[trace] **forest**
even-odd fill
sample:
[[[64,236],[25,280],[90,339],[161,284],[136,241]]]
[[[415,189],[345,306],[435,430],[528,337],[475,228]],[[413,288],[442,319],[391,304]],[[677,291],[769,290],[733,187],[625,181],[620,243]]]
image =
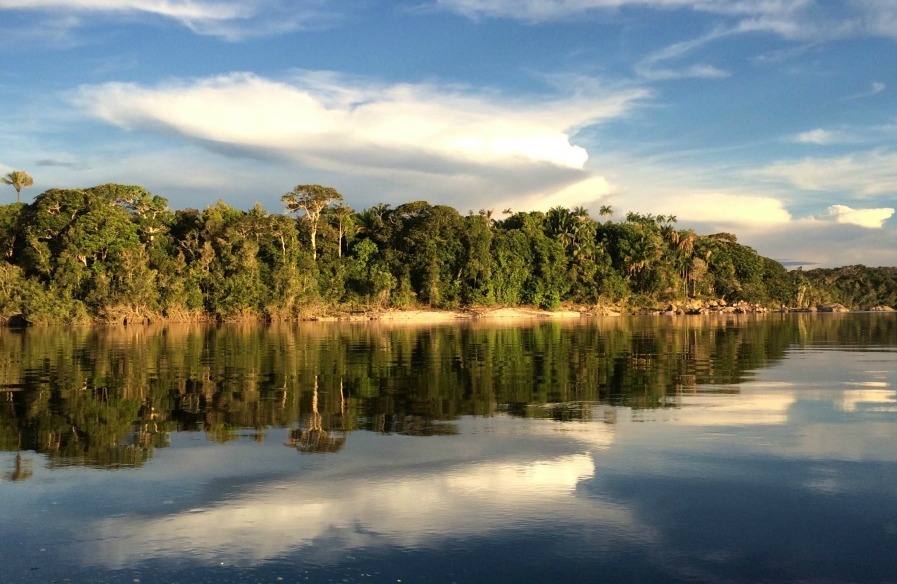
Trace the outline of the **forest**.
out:
[[[535,306],[550,310],[566,306],[614,306],[626,311],[713,298],[772,307],[800,308],[833,301],[852,308],[897,304],[897,268],[868,268],[863,266],[790,272],[777,262],[762,256],[729,233],[699,235],[692,229],[679,229],[675,216],[630,213],[618,219],[607,205],[593,218],[585,208],[555,207],[546,212],[504,210],[500,219],[492,209],[464,214],[451,207],[418,201],[353,210],[335,189],[318,185],[300,185],[282,197],[284,213],[270,213],[257,204],[244,212],[221,201],[204,209],[171,210],[166,199],[138,186],[107,184],[85,189],[50,189],[36,196],[31,204],[17,202],[0,207],[0,324],[129,323],[167,321],[287,321],[348,312],[425,307],[443,309],[477,306]]]

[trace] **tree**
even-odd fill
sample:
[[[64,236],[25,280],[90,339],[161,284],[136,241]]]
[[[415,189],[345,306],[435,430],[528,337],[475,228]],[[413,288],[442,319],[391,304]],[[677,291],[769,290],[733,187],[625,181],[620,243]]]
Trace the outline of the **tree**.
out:
[[[333,209],[333,216],[337,219],[338,233],[338,257],[342,257],[342,244],[343,240],[346,236],[350,226],[350,219],[354,211],[351,207],[343,203],[338,203]]]
[[[694,264],[693,259],[695,251],[695,243],[697,240],[697,235],[692,228],[678,232],[676,239],[676,246],[674,256],[674,261],[677,265],[684,283],[685,296],[688,297],[688,283],[690,279],[690,270]]]
[[[311,246],[313,259],[316,259],[316,239],[317,229],[322,210],[333,201],[343,199],[342,195],[333,188],[319,185],[297,185],[291,192],[281,196],[288,212],[305,211],[304,216],[309,225]]]
[[[12,185],[16,190],[17,194],[17,202],[20,202],[20,193],[23,187],[24,188],[33,186],[33,179],[26,171],[13,170],[3,177],[0,177],[0,182],[8,185]]]
[[[20,237],[20,219],[24,206],[20,203],[5,205],[0,206],[0,254],[9,260],[14,256],[17,241]]]

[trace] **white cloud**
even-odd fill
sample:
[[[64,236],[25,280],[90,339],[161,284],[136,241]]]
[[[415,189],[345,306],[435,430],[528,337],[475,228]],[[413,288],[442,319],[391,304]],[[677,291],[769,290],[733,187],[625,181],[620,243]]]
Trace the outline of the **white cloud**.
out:
[[[600,152],[590,166],[614,169],[606,174],[612,186],[610,191],[599,203],[612,205],[616,219],[630,211],[677,216],[679,228],[694,228],[700,235],[724,231],[735,233],[739,242],[754,248],[762,255],[779,260],[791,258],[827,267],[860,263],[868,265],[897,265],[897,232],[888,222],[880,229],[860,229],[855,225],[839,222],[824,211],[832,202],[814,203],[817,194],[808,195],[796,190],[790,183],[783,186],[758,182],[754,172],[735,166],[696,164],[694,155],[662,161],[618,155],[602,160]],[[893,207],[891,202],[855,206]]]
[[[837,2],[836,9],[811,0],[436,0],[434,5],[474,19],[483,17],[506,18],[532,22],[567,20],[598,11],[620,11],[627,8],[640,8],[660,10],[690,10],[730,18],[734,30],[740,32],[769,32],[786,38],[806,40],[810,39],[823,40],[862,36],[897,37],[897,5],[890,0],[844,0]]]
[[[580,179],[566,186],[561,187],[554,191],[540,192],[534,193],[528,196],[519,196],[498,201],[491,206],[497,209],[511,208],[515,211],[533,210],[540,211],[546,211],[554,207],[559,206],[570,208],[578,206],[589,208],[613,192],[614,188],[604,176],[591,175]]]
[[[850,224],[872,229],[879,229],[883,228],[884,222],[891,218],[895,212],[895,208],[878,208],[854,209],[844,205],[833,205],[828,208],[827,212],[829,217],[832,217],[838,223]]]
[[[868,90],[848,96],[846,99],[849,100],[861,99],[875,96],[883,92],[888,87],[884,83],[876,81],[871,84]]]
[[[831,144],[835,142],[835,136],[832,132],[822,129],[816,129],[800,133],[793,137],[793,141],[802,144],[827,145]]]
[[[798,133],[789,137],[788,141],[799,144],[826,146],[833,145],[866,145],[867,149],[875,145],[890,146],[897,134],[897,126],[890,124],[862,126],[841,125],[833,129],[817,128]],[[855,99],[860,96],[852,96],[845,99]]]
[[[758,225],[754,228],[740,229],[736,232],[740,242],[750,245],[763,255],[781,260],[786,258],[795,259],[813,267],[831,267],[861,264],[872,266],[897,266],[897,232],[886,224],[883,229],[862,229],[854,225],[836,222],[824,213],[817,218],[812,217],[796,219],[790,224],[770,227]]]
[[[121,83],[82,87],[78,103],[94,116],[127,129],[163,127],[187,136],[217,143],[270,150],[299,158],[314,156],[337,159],[360,152],[371,166],[396,165],[395,154],[413,163],[415,158],[430,157],[480,164],[528,162],[580,169],[589,157],[583,148],[570,143],[570,134],[578,128],[624,114],[634,101],[646,94],[639,89],[601,96],[577,96],[555,101],[505,103],[497,96],[468,94],[456,89],[420,84],[380,85],[329,74],[302,73],[291,82],[270,80],[247,72],[149,88]]]
[[[783,224],[791,221],[792,217],[780,200],[767,196],[721,192],[691,192],[682,190],[678,193],[671,193],[658,200],[648,200],[639,211],[645,212],[676,215],[679,222],[685,225],[692,223],[700,223],[718,226],[718,228],[728,228],[732,226],[771,225]]]
[[[784,183],[802,190],[815,191],[845,192],[860,198],[897,193],[897,152],[881,151],[868,151],[840,157],[824,158],[807,158],[796,161],[780,161],[759,169],[753,173],[758,179]]]
[[[851,5],[861,12],[862,18],[860,26],[870,31],[870,33],[892,38],[897,38],[897,4],[891,0],[852,0]]]
[[[472,18],[481,16],[511,18],[538,22],[568,18],[588,12],[599,10],[616,10],[629,7],[642,7],[658,9],[689,9],[729,15],[749,16],[787,14],[806,4],[806,0],[743,0],[739,1],[725,0],[437,0],[436,5]]]
[[[678,68],[672,68],[663,64],[683,57],[720,38],[730,35],[732,31],[716,30],[708,34],[691,40],[672,44],[649,55],[635,65],[636,72],[642,77],[652,80],[664,80],[690,78],[719,78],[728,77],[729,73],[711,65],[699,64]]]
[[[97,15],[110,17],[146,15],[173,20],[199,34],[211,35],[233,40],[255,35],[283,33],[301,28],[314,21],[333,18],[333,13],[323,8],[324,0],[306,0],[302,2],[287,2],[280,0],[265,0],[254,2],[241,2],[237,0],[0,0],[0,10],[12,10],[36,12],[44,14],[47,22],[55,22],[58,29],[61,18],[66,18],[65,24],[68,29],[92,25]]]
[[[226,20],[236,18],[245,18],[253,12],[249,6],[227,1],[157,0],[0,0],[0,9],[13,10],[54,10],[126,12],[133,11],[150,13],[185,21],[198,20]]]
[[[562,97],[522,100],[489,93],[431,84],[386,84],[329,73],[299,72],[290,80],[274,80],[244,73],[146,87],[133,84],[114,83],[81,87],[75,102],[89,114],[121,128],[167,134],[194,141],[213,151],[236,153],[301,165],[306,168],[375,180],[408,190],[439,195],[438,181],[469,194],[471,198],[487,194],[494,197],[554,192],[593,176],[582,168],[589,155],[571,139],[577,129],[626,114],[647,92],[641,89],[604,90],[582,83]]]

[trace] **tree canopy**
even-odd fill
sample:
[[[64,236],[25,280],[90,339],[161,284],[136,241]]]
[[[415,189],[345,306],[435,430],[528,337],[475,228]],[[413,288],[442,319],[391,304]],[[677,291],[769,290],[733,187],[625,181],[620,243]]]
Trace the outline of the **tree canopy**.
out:
[[[419,200],[392,207],[381,203],[355,213],[330,186],[300,185],[282,197],[289,214],[271,214],[259,205],[243,212],[221,201],[204,209],[169,210],[167,200],[138,186],[109,184],[83,189],[49,189],[29,203],[0,206],[0,322],[16,318],[32,323],[129,322],[154,320],[247,319],[289,320],[335,311],[394,308],[533,305],[552,310],[562,305],[612,304],[633,309],[708,299],[801,307],[818,302],[839,302],[851,308],[897,304],[897,268],[846,267],[837,270],[787,271],[781,264],[763,257],[728,233],[700,235],[691,229],[678,227],[675,216],[628,213],[624,221],[612,222],[610,208],[601,207],[597,221],[583,207],[507,213],[498,221],[489,210],[461,215],[456,209]]]
[[[316,233],[322,210],[333,201],[342,200],[342,195],[332,188],[319,185],[297,185],[292,191],[282,196],[282,200],[288,212],[305,212],[304,217],[309,225],[311,250],[313,259],[317,259]]]

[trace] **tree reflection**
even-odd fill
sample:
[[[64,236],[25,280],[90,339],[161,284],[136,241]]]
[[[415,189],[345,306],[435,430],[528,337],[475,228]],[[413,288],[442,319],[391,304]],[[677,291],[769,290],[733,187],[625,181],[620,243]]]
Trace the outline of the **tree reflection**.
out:
[[[83,465],[106,468],[144,465],[158,448],[166,448],[171,432],[205,432],[210,441],[265,440],[271,428],[288,431],[286,443],[302,452],[339,452],[352,430],[427,436],[453,434],[461,416],[491,416],[499,413],[569,422],[588,420],[592,404],[605,404],[604,412],[620,408],[678,408],[684,397],[694,393],[734,391],[755,372],[780,360],[791,346],[835,343],[861,348],[892,345],[897,335],[897,321],[887,315],[792,315],[769,316],[587,319],[565,322],[468,323],[439,326],[315,323],[268,327],[253,325],[35,329],[19,332],[0,330],[0,451],[32,451],[47,455],[50,466]]]
[[[19,482],[27,480],[33,476],[32,462],[30,458],[23,458],[20,449],[20,436],[18,445],[17,443],[16,455],[14,461],[14,467],[12,471],[4,475],[7,479],[15,482]]]
[[[330,453],[337,452],[342,449],[346,441],[345,431],[342,427],[334,433],[324,428],[322,416],[319,411],[318,390],[318,376],[315,374],[311,405],[312,411],[306,417],[306,424],[305,429],[299,428],[290,431],[288,444],[296,448],[303,453]],[[340,404],[339,421],[343,420],[345,409],[345,398],[341,381],[340,386]]]

